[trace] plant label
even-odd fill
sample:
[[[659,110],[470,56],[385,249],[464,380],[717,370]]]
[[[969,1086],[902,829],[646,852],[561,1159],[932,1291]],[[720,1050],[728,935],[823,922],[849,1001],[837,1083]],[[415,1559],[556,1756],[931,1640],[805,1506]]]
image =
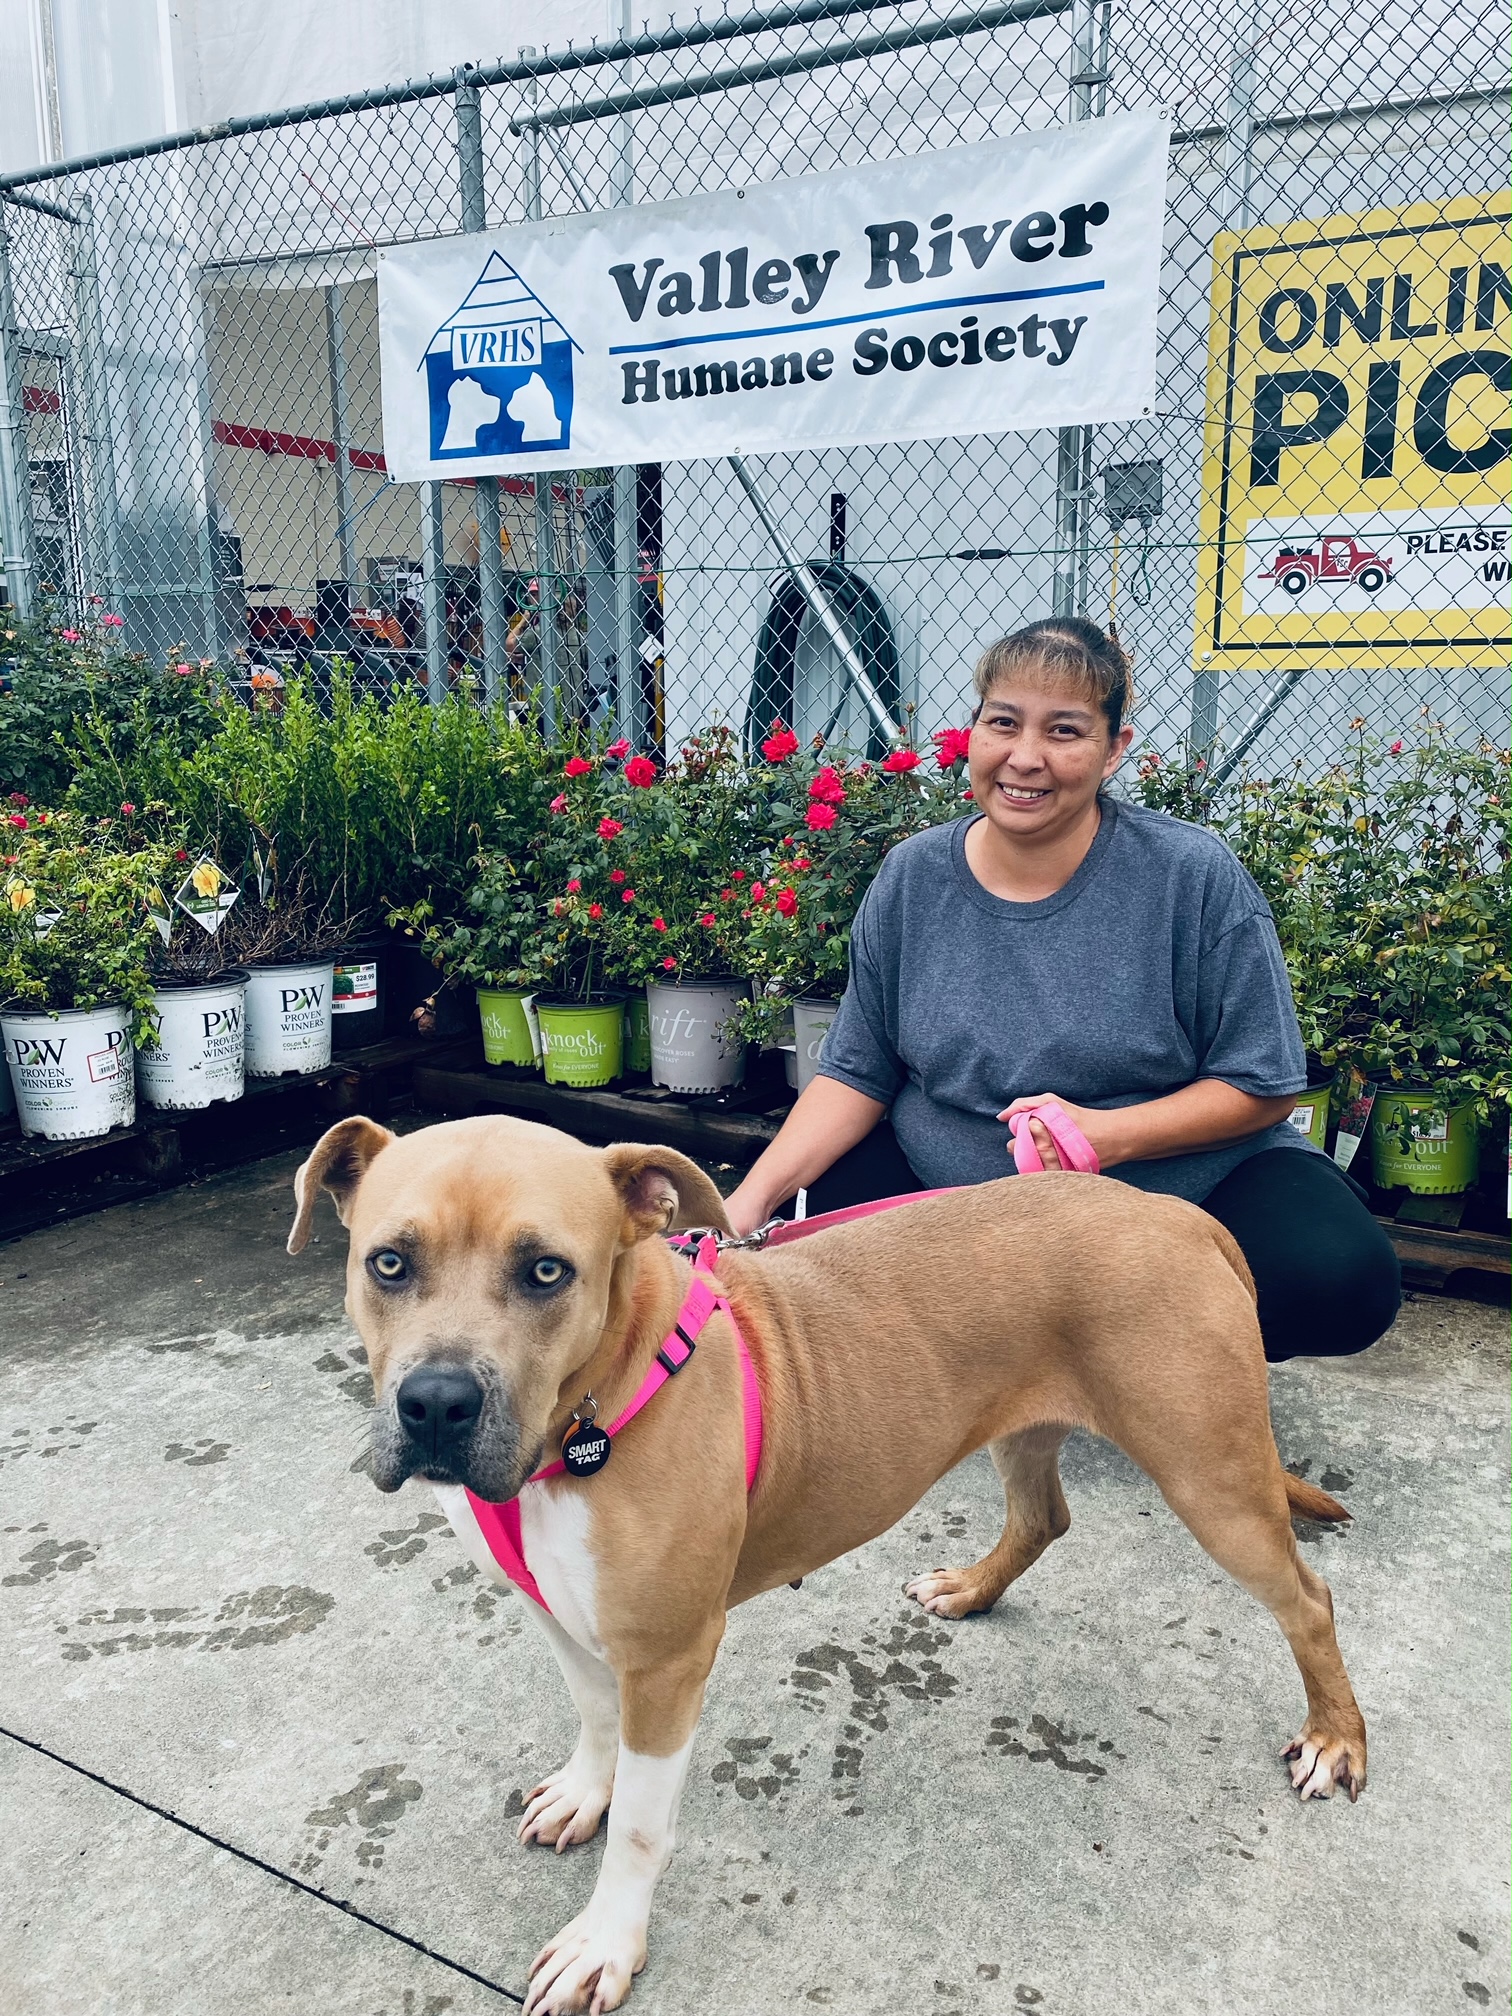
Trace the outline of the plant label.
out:
[[[239,891],[212,859],[204,857],[192,868],[175,895],[175,904],[212,936],[216,934],[239,897]]]

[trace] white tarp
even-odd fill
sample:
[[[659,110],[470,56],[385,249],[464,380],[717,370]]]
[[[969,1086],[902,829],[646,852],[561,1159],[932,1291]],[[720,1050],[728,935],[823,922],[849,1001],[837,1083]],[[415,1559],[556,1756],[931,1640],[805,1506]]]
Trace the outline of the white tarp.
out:
[[[1126,420],[1154,410],[1157,304],[1169,129],[1165,113],[1142,112],[763,187],[500,230],[379,253],[378,276],[385,457],[399,481],[760,453]]]

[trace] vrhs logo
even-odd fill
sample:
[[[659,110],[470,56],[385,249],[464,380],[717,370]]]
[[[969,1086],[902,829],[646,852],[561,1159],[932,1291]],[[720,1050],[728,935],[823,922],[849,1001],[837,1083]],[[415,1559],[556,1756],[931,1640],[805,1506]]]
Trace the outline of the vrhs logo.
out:
[[[573,339],[503,257],[494,251],[461,304],[433,336],[421,364],[427,375],[431,458],[437,461],[519,454],[535,448],[565,449],[570,445],[573,398]]]

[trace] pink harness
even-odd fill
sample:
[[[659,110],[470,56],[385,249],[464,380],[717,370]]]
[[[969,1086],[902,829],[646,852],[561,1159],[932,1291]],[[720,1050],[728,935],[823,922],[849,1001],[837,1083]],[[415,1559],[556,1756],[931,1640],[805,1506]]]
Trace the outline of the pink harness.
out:
[[[690,1360],[703,1328],[716,1310],[728,1316],[734,1331],[741,1372],[747,1494],[753,1489],[762,1454],[763,1422],[760,1390],[747,1344],[727,1298],[718,1292],[713,1276],[719,1249],[718,1239],[710,1233],[698,1241],[691,1283],[673,1326],[632,1399],[605,1431],[612,1440]],[[1031,1115],[1047,1127],[1064,1168],[1097,1174],[1100,1163],[1089,1142],[1056,1102],[1046,1102],[1013,1116],[1009,1123],[1018,1173],[1038,1173],[1044,1166],[1026,1123]],[[466,1492],[484,1539],[496,1561],[515,1586],[550,1615],[550,1609],[524,1558],[519,1497],[493,1504]],[[954,1193],[957,1185],[864,1203],[801,1220],[780,1222],[764,1230],[760,1244],[776,1246],[910,1203]],[[559,1459],[534,1473],[527,1483],[536,1483],[567,1474],[567,1465]],[[691,1243],[685,1234],[668,1241],[675,1246]]]

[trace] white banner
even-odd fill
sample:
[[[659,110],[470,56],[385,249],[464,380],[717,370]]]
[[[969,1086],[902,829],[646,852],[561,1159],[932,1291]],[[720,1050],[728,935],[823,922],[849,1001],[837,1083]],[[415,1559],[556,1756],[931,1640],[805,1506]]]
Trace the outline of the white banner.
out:
[[[1144,112],[746,190],[556,220],[380,252],[378,271],[385,461],[400,481],[784,451],[1126,420],[1154,410],[1157,299],[1170,125],[1164,113]]]

